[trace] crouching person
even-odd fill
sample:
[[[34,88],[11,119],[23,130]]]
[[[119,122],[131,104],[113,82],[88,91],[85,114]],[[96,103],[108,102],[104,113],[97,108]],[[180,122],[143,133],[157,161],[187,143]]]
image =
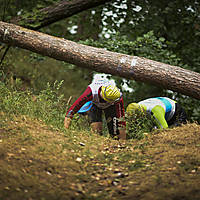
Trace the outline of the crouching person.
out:
[[[110,136],[115,138],[116,137],[119,139],[126,139],[126,125],[124,121],[120,119],[125,118],[124,106],[123,97],[119,89],[109,81],[105,80],[98,80],[91,83],[83,93],[72,105],[68,110],[64,122],[64,126],[68,129],[70,125],[71,120],[74,114],[78,112],[87,102],[91,101],[92,105],[89,111],[87,111],[91,124],[92,131],[97,133],[101,135],[102,133],[102,113],[104,112]]]
[[[167,127],[179,126],[186,123],[187,121],[187,116],[185,110],[175,101],[169,98],[165,97],[154,97],[156,98],[151,98],[141,101],[137,103],[133,103],[129,104],[126,111],[130,114],[133,113],[134,110],[138,110],[145,113],[150,116],[153,116],[154,121],[157,127],[157,128],[162,129],[169,128]]]

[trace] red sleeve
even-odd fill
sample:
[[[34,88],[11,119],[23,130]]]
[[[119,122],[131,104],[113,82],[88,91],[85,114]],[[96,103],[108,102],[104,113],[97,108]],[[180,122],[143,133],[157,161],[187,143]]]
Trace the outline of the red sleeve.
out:
[[[122,126],[126,126],[125,118],[125,114],[124,105],[123,97],[122,96],[118,102],[117,101],[115,108],[116,106],[116,110],[117,118],[122,119],[122,118],[125,119],[121,121],[120,119],[119,124]]]
[[[81,107],[87,102],[92,100],[93,98],[92,91],[90,87],[88,87],[84,92],[72,105],[68,110],[66,114],[66,117],[73,118],[73,115],[78,112]]]

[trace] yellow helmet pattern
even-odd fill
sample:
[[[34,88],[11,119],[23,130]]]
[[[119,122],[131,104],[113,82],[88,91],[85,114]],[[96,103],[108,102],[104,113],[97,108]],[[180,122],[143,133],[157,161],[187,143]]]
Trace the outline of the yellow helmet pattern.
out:
[[[141,110],[141,108],[139,104],[137,103],[130,103],[126,109],[127,114],[128,113],[132,113],[136,110]]]
[[[115,86],[114,85],[111,85],[107,86],[102,86],[101,89],[101,95],[104,100],[108,102],[113,102],[120,98],[121,94],[119,89]]]

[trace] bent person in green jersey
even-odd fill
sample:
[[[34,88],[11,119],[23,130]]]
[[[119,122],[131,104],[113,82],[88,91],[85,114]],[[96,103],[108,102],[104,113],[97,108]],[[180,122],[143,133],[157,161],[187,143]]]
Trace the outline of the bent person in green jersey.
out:
[[[144,112],[148,115],[153,116],[155,123],[157,128],[161,129],[164,128],[164,129],[172,126],[180,126],[181,124],[185,124],[187,121],[187,116],[185,110],[175,101],[169,98],[165,97],[154,97],[156,98],[151,98],[141,101],[137,103],[130,103],[126,109],[127,113],[131,114],[132,113],[133,114],[135,110],[138,110]]]

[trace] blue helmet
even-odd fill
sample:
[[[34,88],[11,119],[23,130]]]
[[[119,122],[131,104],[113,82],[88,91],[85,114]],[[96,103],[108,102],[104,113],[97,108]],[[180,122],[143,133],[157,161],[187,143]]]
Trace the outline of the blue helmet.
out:
[[[78,113],[82,113],[86,112],[90,110],[92,106],[92,101],[88,101],[90,102],[87,102],[82,106],[78,112]]]

